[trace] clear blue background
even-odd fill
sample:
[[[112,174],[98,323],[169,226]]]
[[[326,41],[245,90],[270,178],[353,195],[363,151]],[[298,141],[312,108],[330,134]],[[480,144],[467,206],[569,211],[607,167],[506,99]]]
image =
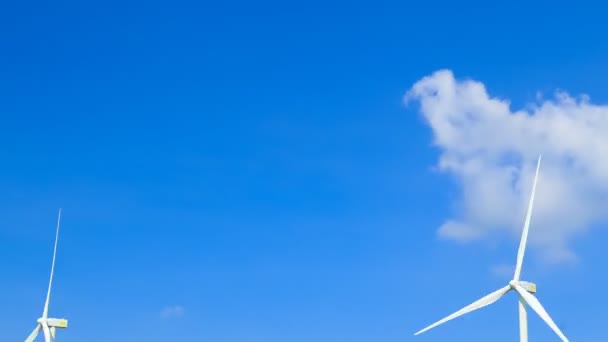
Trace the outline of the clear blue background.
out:
[[[0,317],[4,325],[2,341],[22,341],[41,313],[47,285],[57,208],[64,210],[51,314],[70,319],[70,329],[60,332],[59,341],[211,341],[215,342],[384,341],[517,341],[517,308],[514,294],[488,308],[415,338],[412,333],[504,284],[510,278],[489,272],[492,265],[514,262],[517,240],[495,245],[462,246],[437,239],[435,230],[449,214],[458,189],[449,177],[432,171],[439,152],[431,146],[432,133],[413,107],[404,107],[401,97],[416,80],[440,68],[451,68],[458,77],[472,77],[485,83],[492,95],[511,99],[515,107],[535,98],[536,91],[551,92],[557,88],[590,94],[593,102],[608,102],[608,54],[605,4],[578,2],[497,3],[493,2],[315,1],[132,2],[4,2],[0,7],[0,271]],[[545,267],[529,253],[523,275],[539,284],[539,298],[571,341],[606,341],[606,287],[605,230],[598,230],[575,242],[582,263],[575,266]],[[558,341],[536,315],[530,315],[530,341]],[[177,305],[186,308],[183,317],[161,318],[162,308]]]

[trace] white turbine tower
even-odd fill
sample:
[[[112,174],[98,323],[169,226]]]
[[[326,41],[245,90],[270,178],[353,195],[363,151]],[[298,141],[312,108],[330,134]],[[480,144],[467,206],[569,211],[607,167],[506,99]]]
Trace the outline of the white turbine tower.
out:
[[[562,340],[567,342],[568,340],[554,322],[538,300],[533,294],[536,292],[536,285],[530,282],[520,281],[521,270],[526,247],[531,215],[541,159],[540,155],[539,157],[531,195],[522,235],[517,256],[516,266],[513,278],[508,285],[488,295],[416,333],[418,335],[448,321],[491,304],[495,302],[507,293],[511,291],[516,291],[519,298],[519,313],[520,335],[520,342],[528,342],[526,305],[532,308],[544,321]]]
[[[30,342],[34,341],[41,329],[43,331],[45,342],[55,342],[56,328],[67,328],[68,321],[65,319],[48,318],[48,312],[51,292],[53,277],[56,256],[61,214],[61,209],[59,209],[54,249],[52,263],[51,271],[47,295],[43,311],[42,317],[37,320],[37,326],[27,338],[24,342]]]

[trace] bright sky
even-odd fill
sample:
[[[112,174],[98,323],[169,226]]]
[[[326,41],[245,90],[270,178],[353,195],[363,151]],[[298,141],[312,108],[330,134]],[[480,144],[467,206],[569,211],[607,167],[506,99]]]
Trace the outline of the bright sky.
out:
[[[608,302],[605,249],[608,199],[608,53],[604,7],[580,3],[498,4],[486,1],[409,3],[401,1],[346,2],[307,1],[298,3],[265,0],[253,2],[81,2],[7,3],[0,10],[0,161],[0,251],[0,316],[4,325],[3,340],[24,340],[42,312],[50,267],[57,209],[64,208],[50,315],[70,319],[69,329],[59,332],[59,342],[144,341],[282,342],[339,341],[514,341],[518,337],[516,296],[512,293],[498,303],[414,338],[416,331],[505,284],[510,280],[537,154],[544,153],[523,278],[538,283],[538,298],[567,336],[574,341],[607,341],[606,312],[598,303]],[[536,315],[530,312],[530,341],[558,341]]]

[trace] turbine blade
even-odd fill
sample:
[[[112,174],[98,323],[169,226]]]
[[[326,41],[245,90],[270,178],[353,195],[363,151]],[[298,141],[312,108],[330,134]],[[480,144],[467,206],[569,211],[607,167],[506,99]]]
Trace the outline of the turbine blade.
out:
[[[468,313],[486,306],[495,302],[511,290],[511,286],[506,286],[486,296],[471,304],[452,314],[429,326],[417,332],[415,335],[418,335],[435,327],[448,321]]]
[[[25,342],[33,342],[37,336],[41,329],[41,325],[39,324],[38,324],[31,333],[26,339]]]
[[[519,280],[520,278],[523,260],[528,237],[529,228],[533,206],[540,165],[541,160],[541,156],[539,154],[535,176],[528,208],[527,212],[524,226],[518,251],[517,258],[516,267],[513,280]]]
[[[50,327],[50,330],[51,342],[54,342],[55,340],[56,332],[56,328],[54,327]]]
[[[50,277],[47,295],[43,312],[42,318],[47,318],[48,316],[48,310],[50,299],[52,284],[55,264],[58,240],[60,224],[61,214],[61,207],[59,210],[56,230],[56,234],[54,248]]]
[[[543,307],[536,297],[528,292],[520,286],[516,284],[515,289],[520,295],[526,303],[528,305],[535,311],[564,342],[568,342],[568,340],[565,336],[557,326]]]

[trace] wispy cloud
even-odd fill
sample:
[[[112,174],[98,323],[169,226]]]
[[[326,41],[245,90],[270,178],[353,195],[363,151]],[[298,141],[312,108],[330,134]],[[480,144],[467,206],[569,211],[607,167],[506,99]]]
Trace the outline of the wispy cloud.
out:
[[[502,278],[511,277],[513,276],[515,269],[515,265],[499,264],[497,265],[493,265],[490,269],[491,273],[498,277]]]
[[[161,318],[168,319],[166,318],[181,317],[185,314],[185,310],[183,306],[179,305],[175,305],[173,306],[169,306],[162,309],[160,313]]]
[[[530,235],[530,246],[539,250],[546,260],[554,262],[574,261],[576,257],[570,246],[571,240],[598,223],[606,222],[608,212],[606,208],[608,196],[608,106],[592,104],[587,96],[575,98],[563,92],[557,92],[554,98],[547,100],[541,98],[522,109],[513,111],[508,101],[489,96],[483,83],[472,80],[457,80],[450,70],[440,70],[416,82],[405,96],[406,102],[417,102],[424,117],[434,132],[434,142],[441,150],[439,169],[456,177],[462,191],[453,218],[449,218],[438,229],[439,237],[464,242],[477,241],[498,234],[507,233],[518,240],[523,223],[537,157],[542,152],[543,157]]]

